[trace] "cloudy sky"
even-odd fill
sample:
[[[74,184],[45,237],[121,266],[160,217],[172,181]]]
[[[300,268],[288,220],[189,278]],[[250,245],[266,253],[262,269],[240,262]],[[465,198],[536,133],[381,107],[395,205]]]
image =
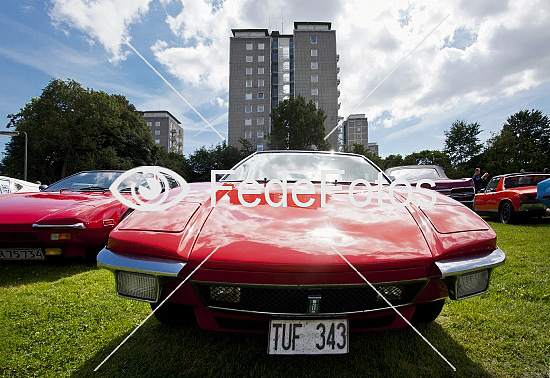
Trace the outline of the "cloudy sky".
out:
[[[220,135],[209,129],[193,108],[203,115],[223,137],[227,137],[228,64],[230,28],[264,28],[292,33],[293,21],[330,21],[336,33],[340,69],[340,116],[364,112],[369,119],[371,141],[378,142],[381,156],[399,153],[403,155],[424,149],[443,149],[444,132],[457,119],[480,123],[484,131],[481,136],[485,139],[500,128],[508,116],[522,109],[538,109],[550,116],[550,2],[546,0],[519,1],[511,0],[385,1],[355,0],[224,0],[2,0],[0,8],[0,131],[8,123],[7,114],[16,112],[34,97],[38,96],[51,78],[72,78],[86,87],[124,95],[140,110],[167,109],[178,118],[185,130],[185,153],[189,154],[202,145],[209,146],[221,142]],[[136,49],[188,102],[175,93],[128,45]],[[0,152],[10,137],[0,136]]]

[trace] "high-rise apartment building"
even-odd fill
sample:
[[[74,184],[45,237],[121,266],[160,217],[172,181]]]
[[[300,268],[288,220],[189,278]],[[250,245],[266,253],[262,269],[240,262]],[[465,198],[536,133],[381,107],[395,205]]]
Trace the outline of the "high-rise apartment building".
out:
[[[140,112],[145,120],[151,131],[155,144],[164,147],[169,152],[183,153],[184,131],[180,123],[170,112],[162,110],[157,111],[142,111]]]
[[[368,120],[365,114],[352,114],[342,123],[343,144],[350,146],[356,143],[362,144],[370,151],[374,154],[378,156],[378,147],[377,143],[368,143]]]
[[[327,134],[338,124],[338,109],[339,85],[335,33],[329,22],[295,22],[293,34],[282,34],[277,31],[270,32],[266,29],[232,29],[233,36],[230,41],[229,124],[228,122],[229,145],[240,147],[239,138],[247,139],[258,151],[267,148],[265,138],[270,131],[270,118],[271,108],[290,96],[301,95],[308,101],[313,100],[318,108],[322,108],[327,116],[325,126]],[[334,132],[328,140],[335,150],[338,146],[338,132]]]

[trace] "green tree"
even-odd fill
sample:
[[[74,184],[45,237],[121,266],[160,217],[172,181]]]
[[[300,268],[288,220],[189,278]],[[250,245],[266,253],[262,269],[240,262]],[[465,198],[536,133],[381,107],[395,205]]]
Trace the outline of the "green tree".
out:
[[[454,122],[449,130],[444,132],[446,138],[444,150],[449,157],[453,168],[455,168],[468,161],[475,156],[479,155],[483,148],[483,144],[480,142],[479,135],[482,131],[478,122],[468,124],[463,120],[458,120]]]
[[[160,148],[154,145],[150,131],[144,120],[131,103],[122,95],[110,95],[104,92],[91,89],[83,89],[80,84],[73,80],[52,79],[38,98],[34,98],[17,113],[9,115],[10,121],[7,127],[28,133],[28,176],[31,181],[37,180],[50,183],[82,170],[101,169],[127,169],[140,165],[150,165],[154,163]],[[2,162],[2,171],[9,176],[21,177],[24,144],[22,138],[15,137],[7,144],[5,157]]]
[[[225,141],[220,144],[211,147],[207,150],[204,146],[197,150],[189,156],[189,161],[192,171],[191,181],[211,181],[211,170],[226,170],[231,168],[243,158],[249,154],[232,146],[228,146]]]
[[[268,137],[269,147],[271,149],[314,150],[312,149],[327,150],[331,147],[328,142],[324,140],[325,134],[325,127],[324,123],[326,116],[323,109],[317,109],[313,101],[306,102],[303,96],[299,95],[297,97],[286,99],[273,108],[270,116],[272,121],[271,133]]]
[[[540,171],[546,167],[550,167],[550,119],[539,110],[522,110],[510,116],[499,133],[494,134],[487,142],[487,149],[483,155],[483,159],[486,163],[492,174],[515,172],[525,169],[527,171]]]
[[[385,169],[398,166],[404,165],[403,157],[399,154],[396,155],[393,154],[389,155],[384,159],[383,160],[381,168],[385,170]]]
[[[438,165],[442,167],[448,175],[448,171],[452,171],[451,161],[448,155],[438,150],[424,150],[419,152],[415,152],[411,154],[406,156],[403,160],[403,165]]]

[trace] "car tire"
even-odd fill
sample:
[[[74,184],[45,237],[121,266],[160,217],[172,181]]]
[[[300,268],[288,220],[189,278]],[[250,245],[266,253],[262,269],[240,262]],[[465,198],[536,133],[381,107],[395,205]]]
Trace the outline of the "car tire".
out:
[[[194,312],[192,308],[187,306],[173,303],[165,302],[154,314],[157,320],[163,324],[171,326],[193,326],[197,324],[196,318]],[[151,309],[154,310],[159,306],[160,302],[158,303],[151,303]]]
[[[445,302],[445,299],[442,299],[435,301],[418,305],[416,307],[412,318],[412,322],[417,323],[429,323],[434,321],[438,317],[442,310],[443,306]]]
[[[501,223],[506,224],[512,223],[514,216],[514,209],[512,203],[508,201],[505,201],[499,205],[499,219]]]

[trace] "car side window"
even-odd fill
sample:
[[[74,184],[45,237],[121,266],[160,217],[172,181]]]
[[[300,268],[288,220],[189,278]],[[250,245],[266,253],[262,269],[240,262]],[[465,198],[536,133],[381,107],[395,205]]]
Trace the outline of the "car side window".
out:
[[[493,178],[488,184],[486,188],[485,192],[493,192],[495,191],[497,186],[500,179],[501,178]]]

